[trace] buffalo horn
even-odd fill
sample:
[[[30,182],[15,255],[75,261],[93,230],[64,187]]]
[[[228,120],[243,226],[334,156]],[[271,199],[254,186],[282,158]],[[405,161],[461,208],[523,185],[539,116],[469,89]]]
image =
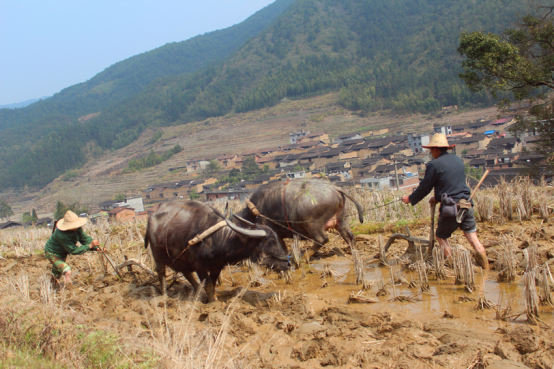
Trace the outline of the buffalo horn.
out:
[[[253,238],[263,238],[267,236],[267,233],[263,230],[251,230],[240,227],[235,224],[228,219],[225,220],[228,226],[234,231],[248,237]]]
[[[232,214],[232,216],[233,216],[237,219],[243,223],[253,227],[255,227],[255,224],[235,214]]]

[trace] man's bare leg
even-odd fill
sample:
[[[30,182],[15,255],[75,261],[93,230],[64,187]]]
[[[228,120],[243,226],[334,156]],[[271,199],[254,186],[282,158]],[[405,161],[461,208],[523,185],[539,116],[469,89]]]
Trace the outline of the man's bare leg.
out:
[[[485,270],[490,270],[489,264],[486,252],[483,246],[477,236],[476,232],[464,232],[465,237],[474,249],[476,254],[476,258],[477,264],[481,266]]]
[[[436,239],[438,243],[441,247],[445,260],[451,257],[452,253],[451,248],[447,239],[436,237]]]

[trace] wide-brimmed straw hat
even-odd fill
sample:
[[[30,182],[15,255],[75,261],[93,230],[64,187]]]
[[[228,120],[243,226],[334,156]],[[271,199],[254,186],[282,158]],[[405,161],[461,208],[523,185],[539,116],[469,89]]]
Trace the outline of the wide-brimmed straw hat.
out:
[[[64,216],[64,218],[59,220],[56,225],[59,230],[63,231],[75,229],[82,227],[83,225],[87,223],[88,219],[79,217],[72,211],[68,210]]]
[[[433,148],[431,147],[444,148],[451,149],[455,147],[457,145],[449,145],[445,134],[441,133],[438,133],[434,134],[431,140],[428,145],[423,145],[420,147],[425,148]]]

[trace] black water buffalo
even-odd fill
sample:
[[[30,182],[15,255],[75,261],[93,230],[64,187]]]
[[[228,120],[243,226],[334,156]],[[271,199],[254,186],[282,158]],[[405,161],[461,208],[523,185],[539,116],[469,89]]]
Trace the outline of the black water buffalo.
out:
[[[200,202],[194,201],[183,203],[165,203],[154,213],[149,216],[145,239],[145,249],[150,244],[160,282],[162,293],[165,293],[165,270],[167,265],[177,272],[182,272],[197,292],[199,285],[192,273],[196,272],[201,282],[205,282],[205,288],[209,302],[215,301],[215,284],[222,270],[226,265],[235,263],[250,258],[256,258],[269,266],[274,270],[285,271],[289,269],[287,257],[279,245],[277,236],[272,229],[266,226],[253,224],[236,217],[233,221],[226,219],[214,209]],[[207,237],[200,243],[190,246],[187,242],[223,220],[227,221],[227,225]],[[239,227],[238,222],[243,223]]]
[[[357,207],[360,222],[363,222],[363,210],[360,204],[338,187],[334,186],[327,179],[312,179],[308,180],[298,179],[286,182],[274,182],[259,187],[252,195],[250,200],[256,207],[260,214],[277,221],[278,225],[259,216],[257,221],[269,226],[277,233],[281,246],[287,251],[283,238],[291,238],[296,234],[292,230],[315,241],[309,252],[309,256],[313,255],[321,246],[329,241],[326,231],[330,229],[336,229],[348,245],[352,245],[354,238],[349,226],[345,209],[346,198],[350,199]],[[256,217],[248,207],[239,213],[244,218],[254,222]]]

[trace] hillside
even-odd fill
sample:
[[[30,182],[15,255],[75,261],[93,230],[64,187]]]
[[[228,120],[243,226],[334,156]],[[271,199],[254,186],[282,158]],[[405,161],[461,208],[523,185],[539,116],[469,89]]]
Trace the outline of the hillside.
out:
[[[434,1],[398,0],[384,3],[376,0],[353,0],[338,2],[326,0],[297,0],[272,25],[247,42],[226,61],[197,70],[193,73],[155,79],[136,95],[109,106],[98,115],[86,121],[76,122],[76,116],[54,115],[56,124],[46,117],[28,125],[28,129],[19,128],[7,132],[0,141],[0,169],[8,173],[0,182],[0,187],[43,186],[66,170],[79,167],[103,151],[122,148],[132,143],[148,128],[177,125],[246,112],[274,105],[284,99],[298,99],[334,91],[339,93],[339,104],[364,116],[373,112],[429,113],[448,105],[471,106],[490,106],[494,101],[487,93],[472,94],[459,79],[460,59],[456,51],[460,31],[481,29],[498,32],[511,24],[525,7],[515,0],[473,1],[456,0],[447,3]],[[33,142],[46,132],[61,126],[54,135],[41,138],[37,144]]]
[[[315,132],[325,131],[333,138],[345,133],[386,128],[393,130],[408,129],[418,132],[426,132],[432,129],[433,124],[461,124],[481,118],[493,119],[499,112],[494,108],[461,111],[457,114],[445,116],[412,114],[402,116],[390,114],[382,115],[376,114],[364,117],[348,112],[339,105],[338,93],[333,93],[305,99],[285,102],[272,107],[226,117],[219,117],[189,124],[158,129],[163,134],[157,142],[151,143],[153,131],[148,129],[133,143],[116,151],[107,153],[83,166],[73,178],[65,179],[60,177],[39,191],[32,190],[4,191],[2,198],[9,202],[18,219],[23,212],[36,208],[40,217],[51,215],[57,201],[72,202],[77,201],[94,207],[118,193],[123,193],[129,196],[142,195],[148,186],[158,183],[191,179],[199,173],[189,174],[183,171],[170,171],[169,168],[184,167],[188,158],[208,157],[284,145],[288,144],[289,132],[303,129]],[[183,151],[157,166],[133,173],[121,174],[122,170],[132,158],[146,154],[151,150],[162,152],[170,149],[177,144],[183,147]]]

